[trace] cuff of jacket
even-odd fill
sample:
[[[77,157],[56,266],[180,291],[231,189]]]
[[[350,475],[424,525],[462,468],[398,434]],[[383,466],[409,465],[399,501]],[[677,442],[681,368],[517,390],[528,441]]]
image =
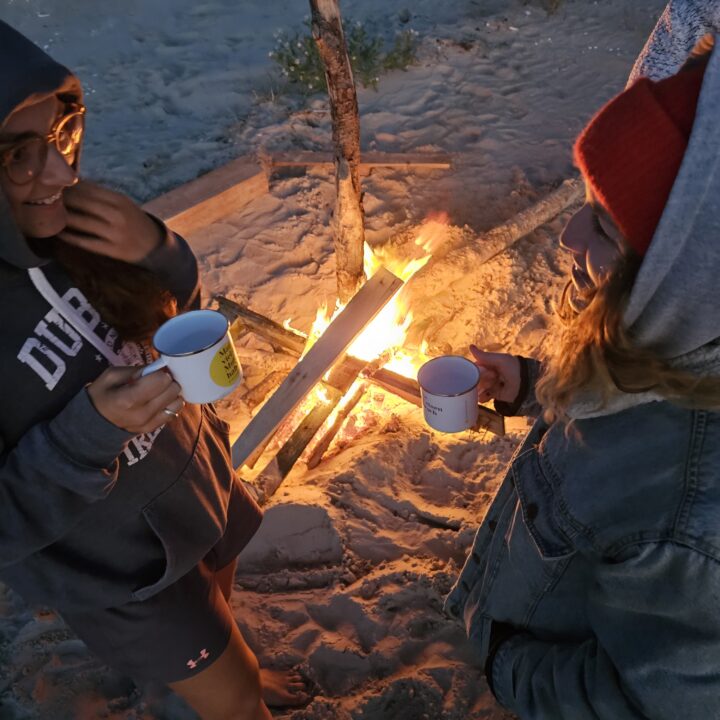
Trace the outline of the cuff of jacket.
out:
[[[502,622],[492,621],[491,625],[490,636],[488,651],[484,666],[484,673],[491,693],[495,695],[493,676],[493,666],[495,658],[501,646],[518,632],[515,627]]]
[[[542,409],[537,400],[535,392],[536,385],[542,370],[542,366],[540,362],[534,359],[520,356],[516,356],[520,362],[521,383],[518,395],[512,403],[506,403],[499,401],[495,401],[495,407],[498,413],[507,416],[525,416],[536,417],[541,414]]]
[[[521,356],[515,356],[519,362],[520,368],[520,384],[518,393],[515,399],[511,402],[507,402],[495,400],[494,405],[497,412],[505,416],[514,416],[518,414],[518,411],[527,398],[530,386],[529,364],[528,359]]]
[[[500,643],[496,649],[487,678],[490,689],[499,704],[509,710],[513,709],[515,699],[513,689],[513,658],[518,649],[525,644],[536,639],[527,632],[517,631]]]
[[[60,413],[46,425],[46,435],[53,448],[69,463],[85,470],[89,468],[102,471],[110,468],[134,434],[118,427],[103,417],[95,408],[85,387],[65,407]],[[103,496],[106,492],[109,479],[100,475],[102,481],[91,487],[84,483],[82,487],[75,487],[72,482],[72,473],[65,474],[59,471],[58,483],[82,494],[93,496]]]

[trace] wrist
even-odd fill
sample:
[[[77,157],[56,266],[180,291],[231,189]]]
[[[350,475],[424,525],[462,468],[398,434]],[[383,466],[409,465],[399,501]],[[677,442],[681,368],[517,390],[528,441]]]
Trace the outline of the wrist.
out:
[[[527,359],[519,355],[514,357],[519,365],[519,385],[517,393],[514,399],[509,402],[500,401],[496,400],[494,404],[497,412],[505,416],[514,416],[527,397],[530,383],[529,381],[530,377],[528,363]]]

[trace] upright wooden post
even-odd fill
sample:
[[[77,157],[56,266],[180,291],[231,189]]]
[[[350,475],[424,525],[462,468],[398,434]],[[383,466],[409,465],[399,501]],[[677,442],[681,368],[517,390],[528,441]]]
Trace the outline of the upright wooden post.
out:
[[[332,117],[337,196],[335,210],[335,252],[336,258],[338,295],[341,302],[347,303],[364,281],[363,268],[364,223],[359,174],[360,148],[359,114],[357,96],[343,31],[338,0],[310,0],[312,15],[312,33],[324,64]]]

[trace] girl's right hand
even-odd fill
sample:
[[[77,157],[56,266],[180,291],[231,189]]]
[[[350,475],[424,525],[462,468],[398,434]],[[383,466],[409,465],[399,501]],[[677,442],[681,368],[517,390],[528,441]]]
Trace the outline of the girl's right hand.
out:
[[[475,363],[481,371],[481,375],[478,387],[478,397],[480,402],[486,402],[493,399],[499,401],[511,403],[515,401],[520,390],[521,378],[520,360],[512,354],[485,352],[471,344],[470,349]]]
[[[169,374],[163,371],[158,371],[143,377],[138,376],[141,370],[137,367],[109,367],[86,389],[96,410],[106,419],[118,427],[136,434],[151,432],[173,419],[173,415],[182,409],[184,402],[180,396],[180,387]]]

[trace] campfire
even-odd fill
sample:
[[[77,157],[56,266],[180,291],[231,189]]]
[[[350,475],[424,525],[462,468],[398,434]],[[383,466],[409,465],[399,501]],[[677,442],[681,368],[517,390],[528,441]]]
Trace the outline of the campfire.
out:
[[[219,308],[231,321],[234,334],[254,331],[280,352],[297,356],[298,362],[256,414],[233,447],[234,463],[248,468],[262,467],[252,480],[263,498],[271,497],[300,457],[310,469],[317,466],[348,418],[371,386],[377,386],[418,406],[422,403],[416,379],[417,370],[428,359],[425,342],[408,344],[407,339],[413,318],[410,302],[411,279],[430,259],[447,236],[447,217],[437,216],[425,222],[418,233],[408,257],[400,260],[394,252],[381,248],[376,254],[365,243],[364,268],[368,281],[346,305],[339,303],[331,310],[321,307],[307,336],[293,328],[289,321],[279,324],[226,298],[218,298]],[[504,431],[502,417],[484,407],[478,428],[500,433]],[[278,383],[278,371],[273,371],[246,394],[258,399]]]

